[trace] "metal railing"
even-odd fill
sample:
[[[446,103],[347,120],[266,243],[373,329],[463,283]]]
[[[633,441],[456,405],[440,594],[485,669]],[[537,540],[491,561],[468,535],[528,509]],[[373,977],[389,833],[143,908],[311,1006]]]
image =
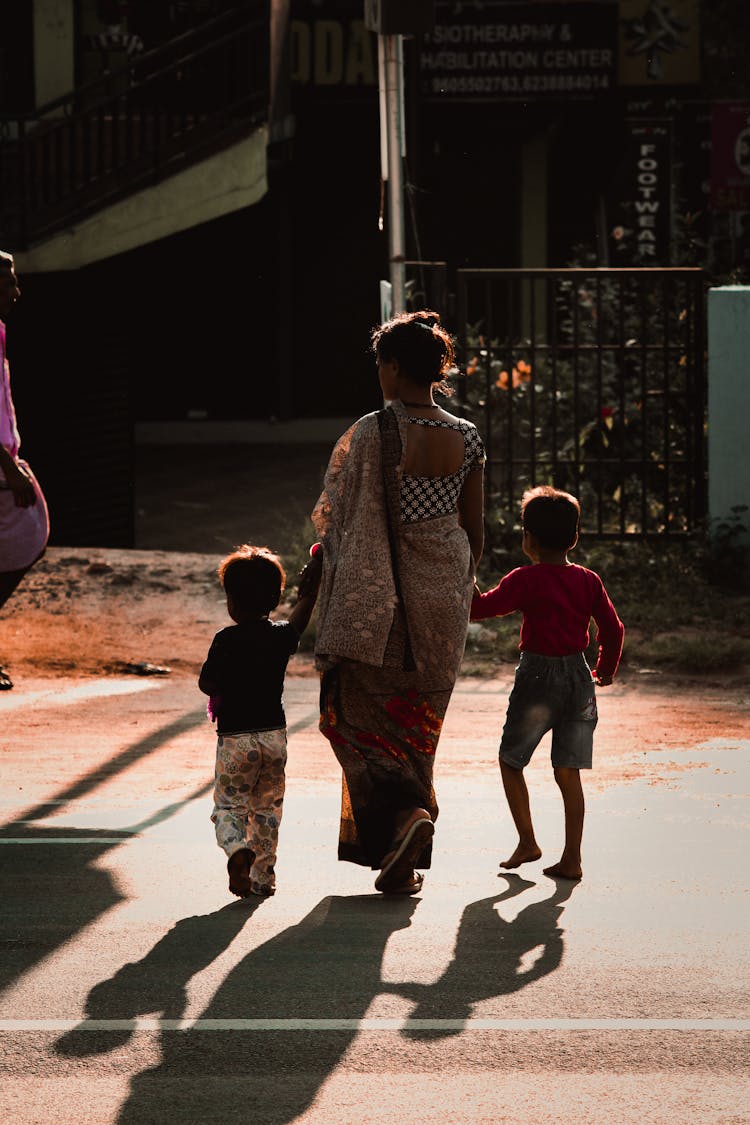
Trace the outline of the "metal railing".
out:
[[[490,537],[500,538],[517,527],[519,503],[525,489],[545,482],[572,492],[582,501],[582,532],[605,538],[690,535],[700,529],[706,513],[704,282],[701,269],[580,269],[458,270],[458,302],[461,360],[469,375],[462,390],[464,411],[478,423],[487,448],[487,512]]]
[[[169,42],[23,116],[0,116],[0,231],[4,243],[20,249],[176,171],[246,135],[267,117],[269,74],[269,18],[266,0],[249,0]]]

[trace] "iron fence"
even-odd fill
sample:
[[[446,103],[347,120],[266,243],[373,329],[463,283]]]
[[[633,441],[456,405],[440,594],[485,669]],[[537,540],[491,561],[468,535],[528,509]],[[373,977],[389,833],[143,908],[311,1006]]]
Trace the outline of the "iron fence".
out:
[[[641,269],[580,268],[574,269],[458,270],[458,307],[460,358],[468,376],[462,387],[463,411],[479,425],[487,450],[487,523],[490,542],[517,527],[520,501],[525,489],[545,482],[572,492],[582,501],[582,533],[621,539],[657,535],[688,536],[700,529],[706,512],[704,286],[701,269]]]

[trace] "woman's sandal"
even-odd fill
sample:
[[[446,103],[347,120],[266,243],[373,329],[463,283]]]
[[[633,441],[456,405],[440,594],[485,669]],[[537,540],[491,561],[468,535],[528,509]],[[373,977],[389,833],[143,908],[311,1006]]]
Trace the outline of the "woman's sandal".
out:
[[[381,871],[375,881],[375,889],[379,891],[389,890],[394,885],[403,885],[413,874],[414,863],[435,832],[432,820],[424,810],[419,810],[413,814],[412,820],[408,821],[403,834],[399,840],[395,842],[391,851],[385,857]]]
[[[12,681],[6,670],[0,667],[0,690],[11,690],[14,686]]]
[[[411,876],[398,884],[387,882],[379,888],[382,893],[392,895],[412,895],[417,894],[421,891],[424,879],[423,875],[413,870]]]

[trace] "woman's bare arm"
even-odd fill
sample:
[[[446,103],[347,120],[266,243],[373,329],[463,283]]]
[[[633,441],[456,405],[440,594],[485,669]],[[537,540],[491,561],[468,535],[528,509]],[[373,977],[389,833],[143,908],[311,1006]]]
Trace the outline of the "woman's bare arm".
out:
[[[484,490],[483,486],[484,474],[482,469],[477,469],[469,473],[465,481],[458,500],[459,521],[467,534],[476,570],[482,555],[484,542]]]

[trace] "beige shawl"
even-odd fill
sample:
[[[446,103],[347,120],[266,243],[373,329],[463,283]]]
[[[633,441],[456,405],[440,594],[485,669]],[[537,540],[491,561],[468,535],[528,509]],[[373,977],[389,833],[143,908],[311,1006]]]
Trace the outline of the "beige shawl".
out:
[[[375,412],[360,419],[341,437],[334,448],[324,480],[324,489],[311,516],[324,549],[323,573],[319,595],[315,652],[317,666],[323,670],[341,658],[381,667],[398,602],[392,568],[384,493],[380,430]],[[403,606],[417,669],[436,680],[453,684],[463,654],[473,582],[473,569],[467,536],[454,514],[396,528],[400,559],[400,577]],[[400,484],[406,447],[407,413],[399,401],[390,405],[398,422],[402,453],[396,476]]]

